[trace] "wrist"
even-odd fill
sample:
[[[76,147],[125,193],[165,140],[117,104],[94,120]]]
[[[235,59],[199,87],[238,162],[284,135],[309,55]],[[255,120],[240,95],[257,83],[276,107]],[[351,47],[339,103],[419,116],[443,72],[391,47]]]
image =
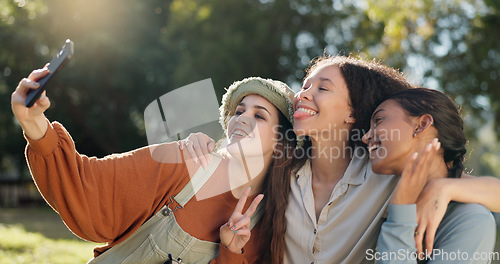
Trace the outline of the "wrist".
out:
[[[439,179],[435,179],[429,180],[428,185],[429,185],[429,189],[433,190],[438,193],[449,202],[450,201],[452,200],[454,195],[453,190],[453,185],[454,181],[452,179],[446,178],[437,178]]]
[[[395,195],[394,194],[390,201],[390,204],[397,205],[404,205],[415,204],[417,198],[413,197],[415,195],[413,195],[402,197]]]
[[[27,137],[32,140],[38,140],[44,137],[48,128],[48,121],[43,114],[33,119],[29,120],[19,121],[20,125],[24,132]]]
[[[445,178],[441,179],[440,179],[437,181],[438,187],[439,188],[441,189],[444,196],[447,200],[448,202],[452,201],[455,195],[453,189],[454,191],[453,185],[455,181],[451,179]]]
[[[238,254],[242,254],[243,252],[241,248],[232,247],[230,246],[224,245],[227,249],[234,253]]]
[[[409,188],[404,189],[400,188],[399,184],[398,184],[390,200],[390,204],[398,205],[402,205],[415,204],[420,192],[415,189],[407,189]]]

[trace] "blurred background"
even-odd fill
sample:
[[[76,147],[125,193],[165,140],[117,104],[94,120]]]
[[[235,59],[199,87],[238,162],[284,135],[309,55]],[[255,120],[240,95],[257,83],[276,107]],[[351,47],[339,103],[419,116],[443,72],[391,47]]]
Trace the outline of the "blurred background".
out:
[[[310,59],[323,54],[353,54],[368,59],[375,58],[390,66],[400,69],[413,83],[446,92],[461,106],[469,140],[466,169],[474,175],[500,175],[500,151],[498,139],[500,116],[500,0],[235,0],[151,0],[147,1],[117,0],[98,1],[94,0],[0,0],[0,101],[0,176],[0,223],[18,223],[17,232],[40,232],[48,238],[73,238],[59,233],[51,224],[61,225],[57,218],[51,218],[53,213],[44,203],[32,183],[24,158],[25,139],[10,110],[10,96],[19,81],[34,69],[43,67],[57,52],[69,37],[75,44],[75,54],[72,60],[50,84],[47,94],[53,104],[46,113],[49,119],[61,122],[70,132],[80,153],[100,157],[113,153],[127,151],[146,145],[143,112],[149,103],[171,90],[208,78],[212,79],[219,101],[224,91],[232,82],[250,76],[280,79],[298,90]],[[46,212],[48,227],[34,227],[33,223],[42,221]],[[0,242],[1,255],[19,256],[21,251],[7,254]],[[33,256],[29,255],[11,263],[20,263]]]

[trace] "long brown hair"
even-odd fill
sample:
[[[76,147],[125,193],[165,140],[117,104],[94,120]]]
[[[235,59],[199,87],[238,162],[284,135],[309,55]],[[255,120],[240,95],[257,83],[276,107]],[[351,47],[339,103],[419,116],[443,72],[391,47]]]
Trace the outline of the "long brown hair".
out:
[[[263,184],[264,194],[264,213],[262,218],[260,240],[262,240],[262,249],[261,262],[265,263],[282,264],[284,260],[285,248],[286,219],[285,214],[288,202],[288,198],[290,191],[290,173],[293,151],[296,145],[295,138],[296,138],[291,125],[281,112],[279,112],[279,127],[278,131],[279,135],[277,147],[274,150],[273,160]]]

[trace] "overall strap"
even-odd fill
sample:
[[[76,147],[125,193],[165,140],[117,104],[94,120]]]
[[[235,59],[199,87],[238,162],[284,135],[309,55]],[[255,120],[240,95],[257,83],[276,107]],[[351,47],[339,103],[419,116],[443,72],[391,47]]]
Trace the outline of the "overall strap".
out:
[[[211,161],[209,165],[204,169],[201,165],[193,176],[188,184],[174,197],[175,201],[181,206],[181,208],[185,206],[189,201],[201,188],[208,180],[212,175],[220,163],[222,159],[215,155],[211,155]]]
[[[182,209],[190,200],[201,188],[208,180],[212,175],[222,160],[221,156],[215,155],[211,155],[211,161],[209,165],[204,169],[201,165],[193,176],[188,184],[173,198],[180,206]],[[264,210],[264,206],[262,202],[261,202],[252,216],[251,219],[250,229],[252,229],[258,222],[262,216]]]

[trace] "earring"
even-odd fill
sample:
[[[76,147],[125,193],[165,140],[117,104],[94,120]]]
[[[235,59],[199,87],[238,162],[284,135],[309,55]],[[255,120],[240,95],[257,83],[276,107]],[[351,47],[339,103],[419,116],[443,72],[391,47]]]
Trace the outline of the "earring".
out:
[[[415,131],[413,135],[413,137],[416,137],[417,136],[417,132]]]

